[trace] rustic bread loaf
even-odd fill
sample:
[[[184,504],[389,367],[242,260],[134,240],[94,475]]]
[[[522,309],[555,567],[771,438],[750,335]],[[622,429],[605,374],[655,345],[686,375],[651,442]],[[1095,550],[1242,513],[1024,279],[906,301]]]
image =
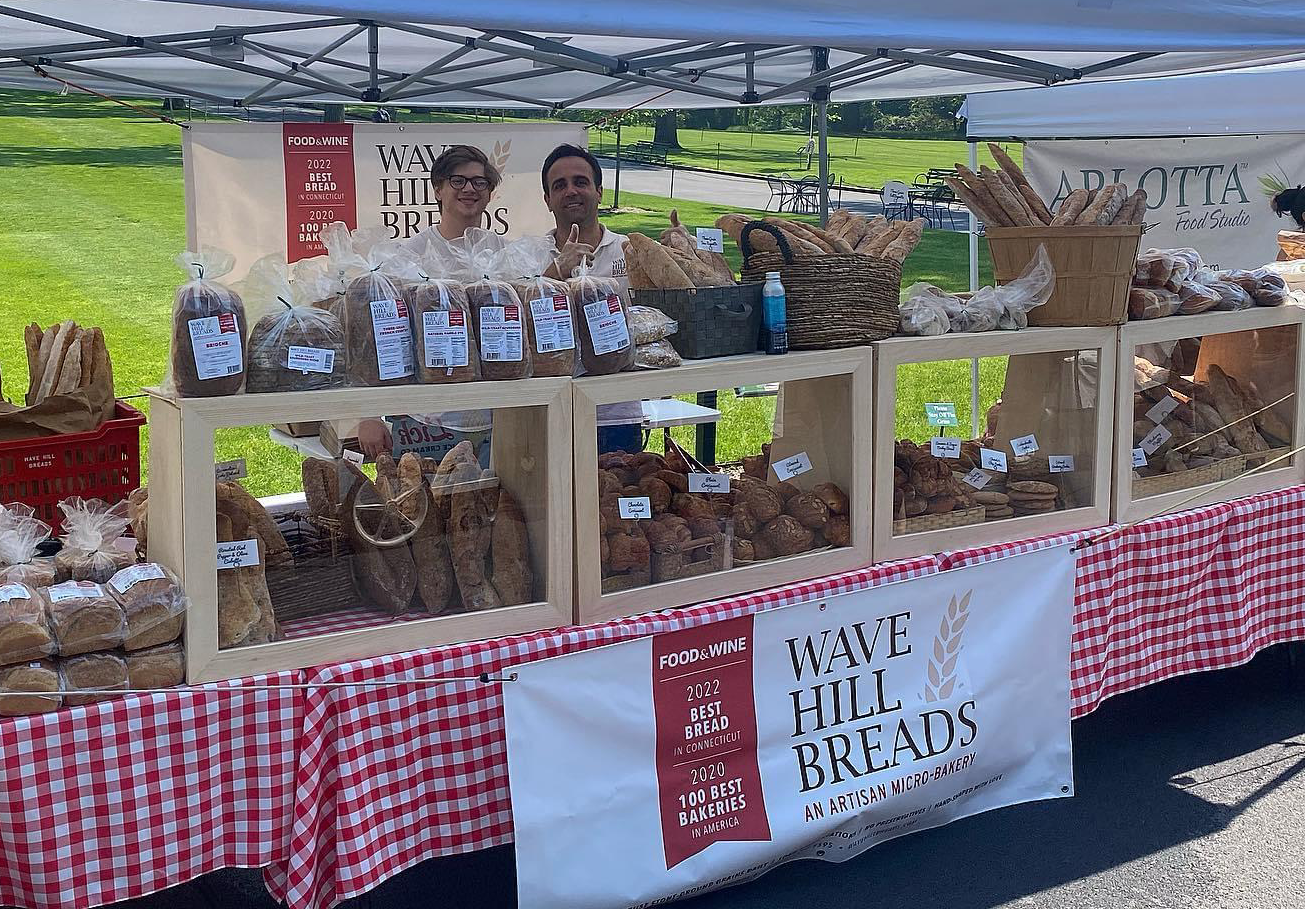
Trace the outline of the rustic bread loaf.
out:
[[[46,597],[39,588],[17,583],[0,584],[0,666],[35,660],[57,653],[57,645],[50,624]]]
[[[53,660],[44,659],[8,666],[0,666],[0,716],[18,716],[51,712],[58,709],[62,702],[62,680],[56,664]],[[49,694],[5,694],[6,691],[15,692],[49,692]]]
[[[506,282],[486,278],[465,287],[475,329],[475,340],[481,357],[481,378],[489,380],[505,380],[529,377],[532,373],[532,354],[527,342],[525,323],[526,319],[522,303],[512,285]]]
[[[141,650],[126,653],[125,659],[130,689],[157,689],[174,687],[185,681],[185,661],[184,648],[180,640]]]
[[[140,650],[176,640],[181,635],[187,607],[187,601],[179,582],[166,568],[155,563],[142,563],[119,571],[108,581],[107,588],[122,607],[127,621],[127,635],[123,647],[129,651]]]
[[[59,653],[66,657],[101,650],[113,649],[121,645],[126,635],[126,622],[122,609],[101,585],[87,581],[68,581],[46,589],[52,626],[59,645]]]
[[[576,357],[575,321],[568,285],[563,282],[544,277],[537,277],[514,283],[513,287],[522,303],[532,361],[531,376],[570,376],[574,373]]]
[[[112,698],[112,694],[81,694],[82,691],[126,690],[129,686],[127,668],[123,659],[119,654],[110,652],[96,652],[60,660],[60,669],[63,675],[64,691],[64,705],[69,706],[87,705]]]
[[[178,394],[186,397],[228,395],[239,392],[245,380],[245,350],[247,331],[245,310],[239,294],[215,282],[201,279],[179,287],[174,299],[171,356],[172,380]]]
[[[455,383],[476,380],[480,374],[480,361],[467,294],[462,285],[455,281],[433,279],[408,285],[402,290],[412,321],[415,352],[415,368],[418,381],[427,384]]]

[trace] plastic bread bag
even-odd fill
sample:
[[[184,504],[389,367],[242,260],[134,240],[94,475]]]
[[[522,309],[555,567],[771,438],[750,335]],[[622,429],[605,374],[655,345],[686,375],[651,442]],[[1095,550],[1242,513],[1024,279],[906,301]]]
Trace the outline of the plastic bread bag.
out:
[[[99,499],[85,499],[76,496],[61,501],[58,506],[63,513],[65,534],[61,537],[62,547],[55,559],[56,581],[91,581],[98,584],[107,582],[116,572],[134,562],[133,552],[117,546],[117,541],[124,536],[130,522],[127,501],[123,500],[111,506]]]
[[[1147,320],[1172,316],[1178,311],[1181,303],[1179,296],[1161,288],[1150,288],[1132,287],[1129,294],[1128,307],[1129,320]]]
[[[1189,247],[1168,250],[1169,254],[1177,260],[1186,262],[1189,267],[1189,276],[1191,276],[1205,267],[1205,263],[1197,249]]]
[[[468,251],[465,268],[476,277],[464,286],[472,316],[476,342],[481,358],[481,377],[487,380],[503,380],[525,378],[531,375],[532,361],[531,352],[527,343],[523,306],[511,282],[503,277],[503,248],[497,237],[490,232],[478,230],[468,232]]]
[[[543,272],[552,261],[553,243],[549,237],[525,237],[507,244],[502,252],[503,270],[513,277],[513,285],[523,305],[527,332],[527,342],[532,356],[532,376],[573,376],[576,364],[576,341],[575,316],[568,286],[565,282],[544,276]]]
[[[416,374],[419,382],[426,384],[465,382],[480,379],[480,360],[472,326],[471,311],[463,284],[450,276],[447,262],[433,258],[414,258],[410,248],[395,259],[410,261],[413,278],[402,291],[412,319]]]
[[[1276,275],[1284,281],[1285,286],[1290,292],[1301,290],[1306,287],[1306,260],[1300,259],[1285,260],[1268,263],[1252,274],[1265,273]]]
[[[995,289],[1003,310],[998,322],[998,328],[1005,330],[1019,330],[1028,326],[1028,312],[1038,306],[1045,305],[1055,288],[1056,272],[1044,245],[1040,245],[1034,256],[1018,278]]]
[[[1190,280],[1182,283],[1177,292],[1180,303],[1178,313],[1182,315],[1194,315],[1220,306],[1223,298],[1213,287]]]
[[[103,650],[112,650],[122,645],[126,635],[126,621],[121,607],[102,585],[88,581],[68,581],[46,588],[51,625],[55,633],[61,655],[66,657]]]
[[[677,332],[679,327],[679,323],[657,308],[639,305],[633,305],[627,308],[636,346],[651,344],[664,339]]]
[[[950,314],[950,324],[952,332],[982,332],[996,329],[1004,313],[1003,299],[999,294],[997,288],[987,286],[980,289],[954,313]]]
[[[47,598],[40,587],[19,583],[0,583],[0,666],[54,655],[57,651],[57,644],[49,619]]]
[[[174,260],[189,278],[174,293],[169,374],[164,384],[181,396],[191,397],[228,395],[240,392],[245,380],[245,345],[247,334],[246,314],[241,297],[218,280],[230,272],[235,260],[229,253],[206,246],[199,252],[185,251]]]
[[[1219,280],[1233,283],[1239,286],[1250,296],[1255,292],[1258,282],[1254,273],[1248,270],[1240,269],[1226,269],[1217,273]]]
[[[188,603],[179,581],[168,569],[156,563],[141,563],[124,568],[113,575],[105,585],[108,592],[123,609],[127,625],[124,648],[129,651],[139,650],[176,640],[181,634]]]
[[[963,300],[929,283],[917,282],[909,287],[900,294],[899,312],[901,333],[908,335],[939,335],[950,331],[952,317],[961,312],[965,305]]]
[[[43,659],[10,665],[0,666],[0,716],[21,716],[55,711],[62,705],[62,677],[54,660]],[[15,694],[6,692],[26,692],[23,694]],[[38,695],[31,692],[43,692]]]
[[[633,367],[635,359],[626,301],[622,298],[620,285],[615,279],[601,277],[591,274],[587,264],[583,262],[567,283],[579,317],[582,367],[587,375],[613,374]]]
[[[1135,286],[1146,287],[1163,287],[1169,280],[1175,268],[1175,259],[1167,250],[1149,249],[1138,256],[1135,263],[1135,269],[1132,282]]]
[[[1287,283],[1284,277],[1268,267],[1264,267],[1252,271],[1252,276],[1256,278],[1257,284],[1251,295],[1256,305],[1261,306],[1278,306],[1283,305],[1288,301],[1289,293]]]
[[[310,306],[328,311],[339,321],[343,305],[345,284],[342,275],[332,271],[330,258],[326,255],[297,261],[291,268],[291,284],[295,291],[296,299],[306,301]]]
[[[1218,296],[1219,301],[1214,308],[1218,310],[1235,311],[1251,308],[1254,304],[1252,296],[1239,285],[1230,281],[1219,280],[1208,285],[1208,290]]]
[[[317,390],[344,386],[346,380],[343,326],[331,311],[311,305],[319,289],[312,285],[299,286],[292,282],[284,257],[278,252],[255,262],[241,288],[251,316],[257,319],[249,333],[246,393]]]
[[[323,229],[321,236],[334,265],[347,280],[341,318],[346,346],[347,368],[351,386],[386,386],[412,383],[414,374],[412,334],[406,305],[397,286],[383,271],[388,259],[384,251],[373,247],[366,258],[357,253],[348,230],[342,222],[334,222]]]
[[[636,360],[635,365],[637,369],[652,369],[673,368],[682,365],[682,360],[678,353],[668,340],[663,339],[636,346]]]
[[[31,507],[20,504],[10,504],[0,508],[0,583],[7,584],[14,583],[37,587],[47,587],[55,582],[56,570],[53,557],[42,557],[37,555],[39,547],[50,538],[51,526],[34,517]]]

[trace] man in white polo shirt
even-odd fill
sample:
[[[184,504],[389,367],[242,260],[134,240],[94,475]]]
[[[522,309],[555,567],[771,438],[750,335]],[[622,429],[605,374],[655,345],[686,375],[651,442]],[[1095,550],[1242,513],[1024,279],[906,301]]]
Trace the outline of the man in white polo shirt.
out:
[[[555,219],[555,230],[550,234],[555,244],[555,261],[548,273],[553,277],[568,278],[583,259],[590,263],[591,271],[598,276],[615,278],[620,284],[623,298],[628,298],[629,286],[623,244],[627,238],[604,227],[597,218],[602,196],[602,170],[595,156],[579,146],[564,144],[554,149],[544,161],[541,173],[545,202]]]

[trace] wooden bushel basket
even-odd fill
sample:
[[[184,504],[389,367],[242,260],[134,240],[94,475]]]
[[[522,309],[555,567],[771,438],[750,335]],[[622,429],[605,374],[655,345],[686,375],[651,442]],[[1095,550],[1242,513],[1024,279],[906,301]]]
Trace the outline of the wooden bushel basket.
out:
[[[1127,319],[1129,290],[1142,235],[1143,225],[1069,225],[1030,227],[990,227],[986,229],[996,283],[1005,284],[1019,277],[1034,257],[1040,244],[1045,246],[1056,274],[1054,290],[1047,303],[1029,310],[1028,317],[1030,327],[1109,326],[1124,324]]]

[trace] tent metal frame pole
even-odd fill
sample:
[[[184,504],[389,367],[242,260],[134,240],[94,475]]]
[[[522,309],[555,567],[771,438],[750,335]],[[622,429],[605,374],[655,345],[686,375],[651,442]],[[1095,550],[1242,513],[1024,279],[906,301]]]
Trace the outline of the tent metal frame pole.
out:
[[[975,213],[968,209],[968,227],[969,286],[972,293],[978,290],[979,285],[978,266],[978,223]],[[971,369],[972,438],[981,438],[979,407],[980,372],[978,358],[971,358]],[[969,166],[973,173],[978,169],[978,158],[977,143],[968,141]]]
[[[47,61],[40,65],[47,70],[63,69],[76,73],[114,80],[129,84],[158,90],[170,95],[196,97],[223,105],[234,105],[238,103],[236,99],[226,98],[194,89],[184,89],[161,82],[123,75],[100,69],[56,61]],[[26,65],[35,65],[34,60]]]
[[[867,55],[859,58],[808,76],[787,84],[761,95],[760,99],[763,103],[794,92],[803,91],[812,86],[827,83],[832,76],[842,74],[880,59],[877,55]]]
[[[829,167],[828,144],[828,100],[821,100],[817,104],[818,138],[818,168],[820,211],[820,224],[823,229],[828,224],[829,218]]]
[[[289,72],[307,72],[307,64],[294,61],[263,46],[259,43],[237,38],[238,45],[287,67]],[[330,85],[336,86],[339,91],[348,92],[353,89],[349,84],[319,72],[309,73],[313,78]],[[259,92],[266,92],[278,84],[282,84],[284,80],[276,80],[263,87]]]
[[[382,96],[381,101],[390,101],[395,94],[427,76],[438,72],[450,63],[462,57],[473,49],[471,45],[466,45],[456,49],[413,74],[402,79],[398,82],[390,85]]]
[[[286,64],[294,70],[303,69],[317,62],[325,61],[330,54],[365,31],[365,27],[361,25],[356,25],[347,34],[335,40],[318,51],[300,61],[293,61]],[[248,95],[243,99],[242,104],[247,106],[277,86],[282,84],[281,80],[270,81],[264,86]],[[263,53],[276,49],[260,43],[251,42],[245,38],[241,38],[242,43]],[[327,78],[320,73],[316,73],[318,78]]]
[[[525,32],[510,30],[491,30],[484,34],[491,36],[501,38],[521,44],[541,52],[565,56],[590,63],[608,70],[624,71],[628,67],[628,63],[618,57],[601,54],[578,47],[572,47],[550,38],[531,35]]]
[[[920,65],[913,63],[894,63],[884,68],[864,73],[831,85],[831,90],[835,91],[883,78]]]
[[[506,55],[496,55],[490,58],[449,67],[440,72],[429,73],[415,81],[440,87],[443,83],[433,81],[432,76],[464,71],[510,61],[516,58]],[[321,62],[358,72],[368,72],[367,66],[353,61],[330,57],[323,57]],[[266,47],[290,57],[304,57],[303,52],[260,41],[257,46]],[[392,81],[399,81],[410,75],[381,67],[378,72]],[[361,89],[364,83],[359,83],[354,87]],[[473,46],[469,43],[463,46],[469,48]]]
[[[1082,67],[1078,71],[1081,76],[1085,76],[1159,56],[1162,54],[1153,52],[1154,53],[1134,53]]]
[[[1032,71],[1040,71],[1056,77],[1058,81],[1065,80],[1072,80],[1078,78],[1078,71],[1074,69],[1016,56],[996,51],[976,50],[963,50],[958,52],[967,56],[986,59],[996,62],[1014,65]]]
[[[478,91],[489,97],[494,97],[498,94],[477,87],[485,83],[481,80],[467,80],[459,82],[441,84],[422,81],[426,84],[439,89],[433,92],[429,88],[394,94],[390,101],[399,101],[431,94],[438,94],[461,90]],[[500,84],[556,74],[570,71],[565,67],[548,67],[538,70],[523,71],[494,77],[493,84]],[[538,101],[539,106],[551,106],[548,102]]]
[[[117,48],[111,50],[83,51],[66,54],[30,54],[19,55],[17,59],[0,61],[0,69],[30,66],[25,60],[38,57],[62,63],[67,62],[96,61],[136,57],[150,55],[157,55],[155,51],[138,48]],[[199,48],[211,46],[209,39],[206,38],[183,44],[182,46]],[[8,55],[0,51],[0,58]]]
[[[934,66],[945,69],[1018,81],[1030,82],[1045,85],[1049,83],[1047,77],[1015,67],[962,59],[955,57],[946,57],[900,49],[881,49],[883,57],[901,62],[909,62]]]
[[[368,39],[368,86],[364,100],[369,101],[378,101],[380,96],[379,85],[379,74],[378,70],[380,50],[379,29],[374,22],[367,23]]]

